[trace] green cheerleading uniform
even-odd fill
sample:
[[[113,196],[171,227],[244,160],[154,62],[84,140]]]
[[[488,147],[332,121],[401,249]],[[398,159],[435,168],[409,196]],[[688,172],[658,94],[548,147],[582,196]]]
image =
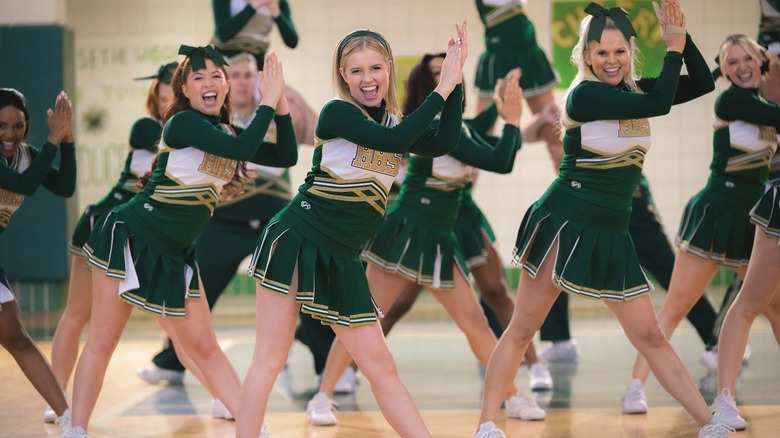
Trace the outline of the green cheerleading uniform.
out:
[[[219,124],[219,116],[207,116],[191,108],[177,113],[165,125],[155,168],[146,187],[129,201],[103,215],[83,248],[90,264],[106,272],[106,276],[120,280],[119,293],[121,299],[151,313],[180,317],[185,316],[184,298],[201,298],[193,242],[212,216],[223,186],[231,180],[240,160],[279,166],[292,166],[297,159],[295,136],[289,115],[275,117],[282,141],[277,144],[260,141],[273,117],[273,107],[261,106],[255,119],[246,130]]]
[[[564,147],[565,155],[559,175],[547,191],[526,213],[519,230],[513,260],[534,277],[547,256],[554,257],[552,282],[563,291],[587,297],[621,301],[651,291],[652,285],[640,263],[628,230],[633,193],[639,181],[645,156],[650,147],[651,128],[648,118],[668,113],[673,104],[687,101],[713,90],[715,85],[706,62],[688,35],[683,54],[667,51],[659,78],[642,78],[636,82],[643,93],[630,92],[623,87],[595,81],[584,81],[571,90],[566,103]],[[690,76],[679,76],[684,59]],[[556,243],[558,247],[556,254],[549,251]]]
[[[12,215],[18,210],[26,196],[31,196],[37,191],[38,187],[42,185],[55,194],[64,197],[71,197],[75,190],[76,176],[75,143],[64,142],[60,144],[61,155],[59,169],[51,167],[57,152],[57,147],[47,141],[40,150],[36,149],[25,143],[20,144],[11,158],[0,157],[0,236],[5,231]],[[10,285],[0,265],[0,311],[2,307],[2,303],[14,300]]]
[[[118,180],[105,197],[96,203],[88,206],[78,221],[74,230],[68,250],[73,254],[82,257],[86,257],[82,247],[86,242],[98,219],[106,212],[128,201],[133,195],[139,191],[138,184],[139,176],[151,169],[152,164],[162,132],[162,121],[149,117],[144,117],[135,122],[131,129],[129,141],[130,150],[126,158],[124,167]]]
[[[780,238],[780,181],[775,181],[773,184],[762,197],[750,213],[752,223],[764,229],[765,234],[776,238]]]
[[[280,16],[273,18],[269,9],[265,6],[255,9],[245,0],[212,0],[212,7],[216,30],[210,43],[226,56],[231,57],[243,52],[250,53],[255,57],[259,70],[263,69],[265,55],[270,44],[272,30],[276,25],[286,46],[293,48],[297,46],[299,38],[292,19],[289,3],[285,0],[279,0]]]
[[[297,300],[302,304],[301,310],[326,324],[352,325],[375,323],[377,309],[371,295],[360,256],[361,249],[378,228],[386,209],[388,192],[400,169],[403,153],[408,152],[431,156],[445,155],[456,146],[460,134],[462,87],[457,86],[445,103],[439,94],[431,93],[419,108],[400,122],[384,106],[364,108],[369,118],[353,104],[339,100],[330,101],[322,108],[315,132],[316,141],[312,168],[294,198],[270,223],[259,240],[249,271],[257,280],[259,287],[286,295],[293,281],[293,273],[297,270]],[[429,128],[429,123],[442,110],[441,122],[438,129]]]
[[[713,157],[710,167],[711,173],[706,186],[689,201],[684,211],[677,237],[678,248],[704,259],[711,260],[728,267],[735,268],[747,266],[752,248],[755,227],[750,224],[749,212],[763,194],[768,175],[770,162],[777,148],[777,131],[780,127],[780,105],[761,99],[757,89],[744,89],[733,85],[717,98],[715,105],[715,117],[713,141]]]
[[[485,29],[485,50],[480,56],[477,69],[475,83],[481,97],[488,98],[492,97],[497,80],[502,78],[513,68],[519,67],[523,70],[520,82],[525,97],[532,97],[550,92],[560,82],[560,78],[542,49],[537,43],[534,26],[525,14],[523,0],[476,0],[476,5]]]
[[[439,289],[450,289],[454,287],[454,265],[459,267],[466,278],[468,274],[454,231],[454,226],[458,216],[463,191],[469,184],[472,167],[499,172],[508,168],[521,144],[520,129],[511,125],[505,125],[500,141],[493,145],[464,123],[457,148],[447,155],[434,158],[411,155],[407,174],[396,202],[390,207],[381,226],[362,252],[362,258],[382,269],[402,276],[421,285]]]
[[[203,290],[210,309],[212,309],[227,286],[234,277],[241,262],[254,251],[257,240],[270,219],[290,201],[291,193],[288,168],[278,168],[246,162],[248,174],[252,177],[250,182],[246,184],[243,192],[226,201],[221,201],[217,204],[212,217],[195,242],[195,254]],[[171,342],[167,341],[164,348],[152,358],[152,362],[159,367],[168,370],[184,371],[184,367],[179,360]],[[253,111],[246,116],[231,114],[231,125],[246,129],[249,125],[257,112]],[[272,121],[266,132],[265,141],[275,143],[277,136],[277,127]]]
[[[456,240],[468,270],[487,264],[488,258],[488,250],[485,246],[485,241],[483,237],[487,239],[488,244],[493,244],[496,240],[495,234],[487,219],[472,197],[472,184],[470,180],[462,192],[461,202],[454,228]],[[471,128],[475,130],[485,139],[492,144],[496,144],[498,138],[487,133],[496,121],[498,114],[495,106],[492,102],[479,116],[466,122]],[[513,156],[508,163],[508,167],[499,173],[511,173],[515,161]],[[518,146],[522,145],[521,141]]]

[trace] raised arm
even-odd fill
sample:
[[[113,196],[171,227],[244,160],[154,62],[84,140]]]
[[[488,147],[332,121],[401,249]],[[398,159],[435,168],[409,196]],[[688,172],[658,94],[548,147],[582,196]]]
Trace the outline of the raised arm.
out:
[[[258,151],[270,123],[274,115],[274,108],[262,104],[256,111],[255,117],[245,131],[236,136],[222,130],[219,126],[215,126],[208,118],[194,110],[188,110],[178,113],[170,119],[163,129],[163,138],[168,146],[176,148],[194,147],[208,153],[227,158],[245,161],[250,161]]]
[[[56,146],[47,141],[43,146],[40,152],[36,154],[29,167],[20,173],[4,164],[4,160],[0,161],[0,188],[16,193],[28,196],[33,195],[42,182],[50,168],[56,154]]]
[[[298,145],[291,117],[288,113],[287,115],[275,116],[274,120],[276,124],[277,130],[276,143],[266,142],[264,141],[250,161],[257,164],[278,167],[289,167],[293,166],[297,163],[298,155]]]
[[[240,12],[232,17],[230,14],[230,0],[212,0],[212,5],[215,27],[215,33],[220,40],[224,42],[229,40],[239,33],[249,21],[256,14],[256,7],[253,7],[251,3],[247,3],[246,7]]]
[[[716,99],[715,108],[715,113],[717,117],[729,121],[740,120],[748,123],[765,126],[773,126],[780,132],[780,106],[776,103],[760,98],[758,94],[757,90],[746,90],[733,86],[724,92]]]
[[[616,120],[652,117],[667,114],[670,110],[675,97],[680,72],[682,65],[682,53],[670,51],[665,56],[662,70],[652,89],[644,93],[635,93],[601,82],[585,81],[572,91],[566,104],[566,112],[570,119],[580,122],[586,122],[598,120]]]
[[[276,23],[283,41],[287,47],[294,48],[298,45],[299,37],[292,19],[290,6],[286,0],[280,0],[279,5],[279,14],[273,17]]]
[[[379,124],[368,118],[355,106],[347,102],[336,100],[327,103],[321,111],[315,131],[318,138],[326,140],[339,137],[362,146],[381,151],[397,153],[402,153],[407,151],[412,143],[425,131],[428,125],[442,108],[444,104],[442,97],[436,93],[431,93],[421,105],[411,114],[404,118],[402,122],[392,128]]]
[[[60,165],[56,168],[51,168],[47,173],[43,181],[42,185],[53,193],[59,196],[69,198],[75,193],[77,174],[75,143],[71,141],[69,142],[63,142],[60,147]]]
[[[678,85],[673,103],[675,105],[687,102],[715,90],[715,85],[712,74],[706,61],[696,45],[693,42],[689,34],[686,34],[686,40],[685,47],[683,51],[683,60],[689,73],[685,75],[680,75]],[[657,78],[644,78],[638,82],[639,87],[645,90],[651,90],[655,85]]]

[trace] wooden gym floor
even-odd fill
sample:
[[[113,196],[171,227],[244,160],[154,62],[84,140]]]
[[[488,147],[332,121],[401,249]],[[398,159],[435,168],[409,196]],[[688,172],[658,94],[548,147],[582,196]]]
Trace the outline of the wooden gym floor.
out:
[[[599,311],[573,317],[573,332],[582,350],[577,364],[550,364],[555,383],[552,391],[538,393],[539,402],[547,409],[547,421],[536,422],[498,419],[509,437],[554,438],[652,438],[695,437],[697,429],[689,416],[669,397],[652,377],[648,382],[647,395],[651,409],[648,415],[621,415],[620,400],[635,353],[612,316]],[[235,429],[234,423],[210,418],[210,395],[189,375],[182,386],[154,386],[137,379],[135,369],[146,364],[162,343],[160,331],[152,320],[136,311],[113,358],[90,428],[90,437],[232,437]],[[481,382],[476,360],[472,356],[464,337],[451,322],[438,318],[403,320],[388,339],[402,375],[434,437],[470,437],[478,424]],[[310,352],[298,342],[292,348],[287,369],[277,381],[267,416],[273,438],[391,437],[395,435],[379,413],[367,382],[362,380],[353,396],[341,396],[338,427],[308,427],[304,413],[306,402],[317,387]],[[735,437],[767,438],[780,436],[780,351],[765,320],[758,320],[751,333],[752,358],[743,371],[738,391],[741,412],[749,422],[748,430]],[[7,352],[0,351],[0,437],[28,437],[59,436],[58,427],[42,423],[44,404]],[[219,339],[240,375],[244,375],[252,354],[254,326],[251,315],[238,316],[221,303],[214,316]],[[715,376],[697,362],[704,346],[686,322],[672,340],[707,401],[711,402],[716,390]],[[522,367],[517,378],[518,386],[527,387],[527,372]],[[48,356],[51,342],[41,341],[39,345]]]

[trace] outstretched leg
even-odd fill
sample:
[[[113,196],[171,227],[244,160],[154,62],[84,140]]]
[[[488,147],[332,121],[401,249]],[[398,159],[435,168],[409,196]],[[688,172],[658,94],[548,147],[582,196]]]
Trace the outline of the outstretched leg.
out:
[[[61,416],[68,406],[59,382],[45,357],[32,340],[22,324],[17,304],[14,300],[2,303],[2,309],[0,309],[0,343],[12,356],[29,381],[33,384],[36,390],[54,410],[57,416]]]

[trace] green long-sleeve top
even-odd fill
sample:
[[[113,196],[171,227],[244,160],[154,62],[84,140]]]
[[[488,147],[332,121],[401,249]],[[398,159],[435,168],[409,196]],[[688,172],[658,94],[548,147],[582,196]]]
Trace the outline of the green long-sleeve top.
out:
[[[434,158],[411,155],[409,159],[409,167],[398,198],[390,209],[409,207],[431,216],[444,219],[443,223],[454,223],[459,209],[463,192],[470,187],[472,167],[495,172],[504,173],[509,169],[522,143],[519,127],[504,124],[502,135],[496,143],[492,144],[483,138],[465,122],[457,147],[447,155]]]
[[[305,220],[350,248],[359,249],[373,235],[380,223],[387,207],[387,198],[391,185],[400,171],[403,154],[410,151],[427,157],[448,154],[457,145],[462,121],[462,88],[459,84],[445,102],[438,93],[431,93],[419,107],[401,121],[387,112],[385,106],[364,108],[368,117],[355,105],[339,100],[334,100],[326,104],[321,111],[315,131],[316,141],[312,167],[293,202],[304,203],[310,207],[300,216]],[[441,111],[441,121],[437,129],[428,125]]]
[[[519,0],[498,1],[484,0],[476,0],[476,6],[481,20],[485,27],[485,46],[487,51],[492,51],[504,49],[531,48],[537,46],[534,26],[525,14],[523,2]]]
[[[174,115],[165,125],[156,165],[149,181],[142,191],[121,207],[126,221],[131,228],[141,228],[146,230],[142,235],[164,236],[184,247],[189,246],[207,223],[213,212],[223,186],[233,178],[239,160],[268,165],[288,167],[297,162],[297,143],[290,115],[275,116],[273,108],[260,105],[255,118],[246,130],[221,124],[218,116],[207,116],[193,109],[188,109]],[[272,118],[276,122],[278,135],[276,144],[263,141],[264,134]]]
[[[629,211],[631,207],[631,196],[639,180],[645,156],[650,147],[651,132],[648,118],[668,113],[674,104],[685,102],[714,90],[714,83],[706,62],[689,35],[683,53],[671,51],[666,54],[660,75],[656,78],[642,78],[636,82],[642,92],[632,92],[623,87],[596,81],[584,81],[571,90],[566,103],[564,147],[565,154],[556,185],[589,202],[622,211]],[[679,75],[684,60],[688,70],[688,75]]]
[[[746,89],[733,85],[717,97],[715,104],[715,118],[713,140],[713,156],[710,166],[711,173],[707,185],[708,189],[742,200],[747,204],[752,204],[758,201],[764,191],[764,187],[768,178],[770,162],[777,149],[777,132],[780,128],[780,106],[759,96],[759,89]]]
[[[280,15],[275,18],[261,13],[247,3],[241,10],[232,4],[237,0],[212,0],[212,7],[215,25],[215,39],[211,41],[227,56],[233,56],[243,51],[254,54],[259,68],[263,67],[264,55],[268,48],[270,41],[270,34],[274,26],[278,28],[283,41],[287,47],[294,48],[298,45],[299,36],[293,23],[290,6],[286,0],[279,0]]]
[[[11,216],[17,211],[26,196],[31,196],[37,191],[38,187],[42,185],[56,195],[64,197],[71,197],[75,190],[77,172],[76,168],[75,149],[74,143],[61,143],[60,147],[61,153],[59,168],[51,167],[57,151],[57,147],[47,141],[39,151],[25,143],[20,144],[11,158],[0,158],[0,235],[6,229]]]

